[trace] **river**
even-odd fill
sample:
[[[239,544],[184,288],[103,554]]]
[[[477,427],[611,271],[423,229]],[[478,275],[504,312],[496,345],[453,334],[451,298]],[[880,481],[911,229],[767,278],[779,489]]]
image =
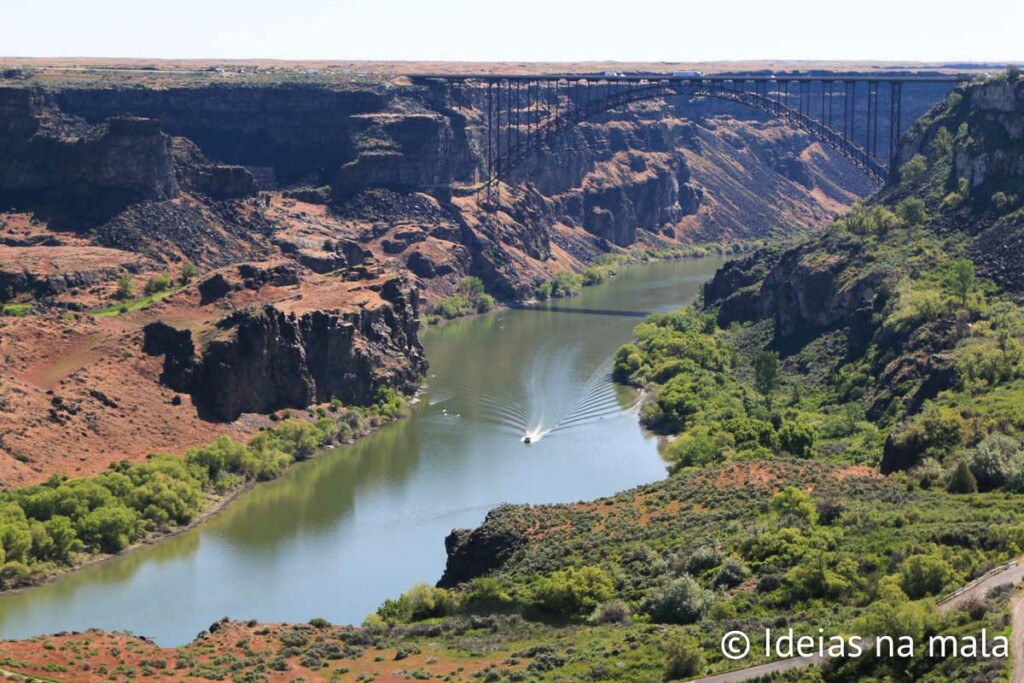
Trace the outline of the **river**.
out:
[[[722,259],[701,259],[633,266],[604,284],[585,289],[581,296],[532,309],[506,310],[449,323],[422,335],[431,367],[426,389],[411,415],[352,445],[331,450],[246,493],[205,524],[189,532],[85,568],[42,586],[0,596],[0,640],[94,627],[149,636],[165,647],[184,644],[222,616],[271,622],[303,622],[318,616],[336,623],[358,623],[387,597],[395,597],[416,583],[439,580],[445,564],[444,538],[453,528],[478,526],[488,510],[502,503],[556,503],[597,498],[666,476],[656,439],[639,428],[636,412],[638,391],[610,383],[611,358],[646,312],[671,310],[693,300]]]

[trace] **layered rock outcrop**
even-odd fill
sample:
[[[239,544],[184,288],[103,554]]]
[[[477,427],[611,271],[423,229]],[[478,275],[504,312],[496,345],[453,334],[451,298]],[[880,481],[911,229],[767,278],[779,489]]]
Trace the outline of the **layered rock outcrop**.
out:
[[[51,120],[45,97],[16,90],[14,97],[0,88],[0,98],[10,118],[0,137],[0,201],[9,206],[33,208],[55,215],[58,220],[74,225],[95,224],[140,201],[172,198],[178,193],[170,138],[161,132],[157,121],[143,118],[115,117],[96,127],[81,126],[73,122]]]
[[[437,585],[443,587],[453,587],[492,572],[504,565],[519,547],[525,544],[526,540],[521,531],[506,527],[500,523],[507,514],[516,512],[518,508],[508,505],[503,505],[489,512],[483,524],[475,529],[454,529],[445,540],[445,546],[448,557],[444,573]]]
[[[350,312],[326,310],[288,311],[270,304],[238,311],[217,322],[214,328],[195,339],[191,331],[177,329],[163,322],[150,323],[145,329],[144,349],[148,354],[165,356],[162,380],[168,387],[190,394],[203,416],[227,422],[247,412],[266,413],[285,408],[302,408],[336,398],[350,405],[368,405],[381,387],[390,387],[404,393],[414,392],[427,366],[417,334],[419,294],[396,277],[382,284],[380,294],[383,304]]]

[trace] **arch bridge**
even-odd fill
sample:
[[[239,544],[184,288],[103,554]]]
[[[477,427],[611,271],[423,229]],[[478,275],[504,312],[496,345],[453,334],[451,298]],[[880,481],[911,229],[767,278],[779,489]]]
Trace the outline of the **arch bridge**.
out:
[[[703,75],[696,71],[671,74],[633,73],[522,75],[509,74],[411,75],[413,83],[430,86],[453,111],[480,111],[481,149],[486,177],[480,189],[492,189],[550,142],[581,123],[639,101],[674,98],[711,98],[745,105],[783,121],[839,153],[876,183],[884,183],[892,173],[900,137],[906,124],[903,119],[903,87],[907,84],[945,84],[951,89],[968,77],[951,75],[887,76],[841,75]]]

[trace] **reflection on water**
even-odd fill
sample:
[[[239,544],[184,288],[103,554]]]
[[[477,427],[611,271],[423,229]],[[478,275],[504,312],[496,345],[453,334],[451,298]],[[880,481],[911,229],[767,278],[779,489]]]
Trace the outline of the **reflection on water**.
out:
[[[184,643],[221,616],[269,621],[306,621],[317,615],[338,623],[358,622],[384,600],[420,581],[436,582],[446,562],[443,539],[452,528],[478,525],[488,510],[503,502],[569,502],[597,497],[665,476],[655,440],[638,429],[635,413],[638,392],[610,382],[611,360],[616,347],[628,340],[639,316],[650,310],[668,310],[692,299],[719,262],[709,260],[659,264],[633,269],[606,284],[585,290],[583,296],[536,309],[509,311],[454,322],[424,334],[431,370],[425,394],[410,416],[353,445],[331,450],[242,496],[203,527],[75,573],[45,586],[0,597],[0,639],[95,627],[132,630],[168,645]]]

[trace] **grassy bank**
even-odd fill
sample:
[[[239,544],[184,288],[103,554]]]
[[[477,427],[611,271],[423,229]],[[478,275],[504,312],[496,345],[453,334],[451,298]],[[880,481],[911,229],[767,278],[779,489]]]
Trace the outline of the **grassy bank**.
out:
[[[291,417],[289,411],[274,427],[262,430],[245,445],[223,436],[213,443],[191,449],[184,457],[154,454],[141,463],[113,463],[109,472],[97,476],[73,479],[55,474],[45,483],[0,493],[0,590],[35,584],[144,542],[150,542],[192,527],[251,485],[276,478],[292,463],[308,459],[323,447],[364,436],[383,423],[404,415],[405,400],[390,389],[381,389],[371,407],[344,407],[339,403],[309,411],[305,417]]]

